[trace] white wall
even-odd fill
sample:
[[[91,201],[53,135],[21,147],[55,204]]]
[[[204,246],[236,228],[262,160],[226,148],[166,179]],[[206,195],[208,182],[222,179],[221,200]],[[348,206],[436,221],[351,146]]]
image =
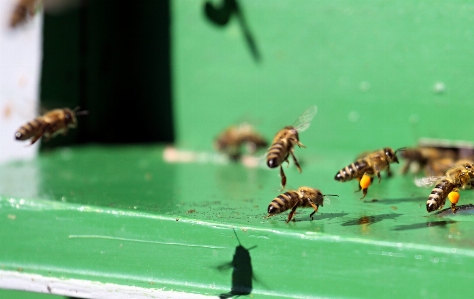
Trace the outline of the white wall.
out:
[[[0,0],[0,162],[11,160],[32,158],[36,155],[39,142],[33,146],[28,146],[28,142],[19,142],[14,139],[14,133],[21,125],[34,118],[37,114],[39,100],[39,89],[42,52],[42,12],[38,12],[30,21],[15,28],[10,28],[9,22],[15,0]]]

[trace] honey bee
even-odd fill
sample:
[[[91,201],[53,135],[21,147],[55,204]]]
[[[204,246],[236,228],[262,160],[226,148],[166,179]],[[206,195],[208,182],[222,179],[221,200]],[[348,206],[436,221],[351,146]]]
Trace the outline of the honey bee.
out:
[[[15,27],[20,24],[26,22],[29,18],[34,16],[38,8],[41,4],[41,0],[19,0],[15,1],[17,2],[11,15],[10,21],[10,25],[11,27]]]
[[[419,187],[429,187],[435,185],[430,194],[427,201],[426,206],[428,212],[434,211],[443,207],[447,198],[450,200],[453,213],[455,213],[457,209],[456,205],[459,200],[460,196],[458,192],[461,189],[468,189],[472,188],[472,181],[474,178],[474,163],[466,160],[460,160],[454,166],[447,170],[445,176],[438,177],[434,176],[416,179],[415,184]]]
[[[406,174],[411,167],[416,166],[417,170],[414,172],[417,172],[421,169],[425,168],[426,175],[430,176],[437,175],[443,175],[446,171],[452,164],[447,168],[441,169],[441,174],[439,174],[438,168],[444,168],[441,166],[449,164],[449,160],[454,161],[457,157],[456,153],[452,150],[447,149],[443,150],[439,148],[423,146],[421,146],[414,148],[408,148],[404,150],[401,154],[401,158],[407,161],[405,163],[401,169],[401,174]]]
[[[286,162],[289,164],[288,158],[290,154],[298,170],[301,174],[301,168],[293,152],[295,145],[305,148],[305,147],[299,140],[299,134],[309,128],[310,123],[317,111],[316,105],[309,108],[299,116],[292,126],[287,126],[282,129],[276,134],[270,147],[267,153],[267,163],[268,167],[273,168],[280,167],[280,172],[282,191],[286,185],[286,178],[281,163]]]
[[[402,149],[394,150],[388,147],[375,151],[347,166],[339,171],[335,176],[335,180],[342,182],[346,182],[355,178],[359,179],[359,188],[357,191],[363,190],[362,200],[367,194],[368,188],[372,182],[375,174],[378,178],[380,183],[381,179],[380,172],[387,170],[388,175],[391,175],[390,168],[390,163],[399,163],[396,153]]]
[[[72,110],[68,108],[61,109],[54,109],[39,117],[27,123],[18,129],[15,134],[16,140],[27,140],[31,138],[31,142],[30,145],[34,144],[37,140],[43,136],[46,136],[46,141],[58,134],[66,135],[69,128],[76,128],[77,122],[76,116],[80,115],[84,115],[88,113],[87,111],[77,111],[78,108]]]
[[[254,128],[250,124],[246,123],[241,124],[236,126],[230,126],[218,136],[215,140],[214,144],[215,148],[219,151],[227,154],[231,158],[235,160],[240,157],[241,153],[241,146],[246,145],[249,153],[254,153],[260,148],[268,147],[268,143],[263,136],[256,132]]]
[[[283,212],[291,208],[291,210],[286,221],[287,224],[293,217],[297,208],[300,207],[306,208],[311,206],[314,210],[310,215],[311,219],[313,219],[313,215],[318,211],[319,206],[323,206],[323,201],[325,196],[339,196],[329,194],[323,195],[319,189],[308,187],[301,187],[297,190],[290,190],[280,195],[272,200],[268,207],[268,214],[267,218],[272,216]]]

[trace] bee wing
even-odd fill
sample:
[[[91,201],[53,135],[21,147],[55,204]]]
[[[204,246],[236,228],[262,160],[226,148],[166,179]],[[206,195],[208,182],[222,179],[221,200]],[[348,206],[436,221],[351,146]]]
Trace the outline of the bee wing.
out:
[[[442,178],[444,177],[442,176],[429,176],[431,177],[416,178],[414,182],[417,187],[429,187],[433,186],[436,182]]]
[[[302,132],[309,128],[311,122],[317,112],[317,106],[311,106],[301,114],[293,124],[292,126],[295,128],[297,132]]]
[[[331,195],[327,194],[329,195],[323,195],[324,200],[324,204],[328,205],[332,205],[331,204],[332,201],[333,203],[338,201],[338,195]]]

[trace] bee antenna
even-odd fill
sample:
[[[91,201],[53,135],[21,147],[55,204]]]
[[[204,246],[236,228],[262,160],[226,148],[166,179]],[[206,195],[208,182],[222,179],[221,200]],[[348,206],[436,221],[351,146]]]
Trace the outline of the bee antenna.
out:
[[[80,110],[80,106],[76,106],[73,110],[73,112],[74,112],[76,116],[84,115],[88,115],[90,113],[87,110],[79,111]]]
[[[322,196],[334,196],[339,197],[339,195],[331,194],[325,194]]]
[[[397,152],[402,152],[407,150],[407,147],[402,147],[398,149],[395,151],[395,155]]]
[[[242,245],[239,238],[238,237],[238,236],[235,231],[235,229],[233,229],[235,235],[238,241],[240,246],[242,246]]]
[[[75,113],[76,116],[87,115],[90,113],[86,110],[81,110],[83,111],[79,111]]]

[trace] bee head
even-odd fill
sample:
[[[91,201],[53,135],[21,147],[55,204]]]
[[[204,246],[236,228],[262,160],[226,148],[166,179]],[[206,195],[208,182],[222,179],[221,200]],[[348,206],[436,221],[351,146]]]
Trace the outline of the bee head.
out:
[[[64,111],[64,115],[66,124],[68,127],[75,128],[77,124],[77,120],[74,112],[71,110],[67,108],[65,108]]]
[[[463,164],[464,168],[467,170],[471,177],[474,176],[474,163],[468,162],[464,163]]]
[[[392,151],[394,150],[388,147],[387,147],[383,149],[385,150],[384,151],[386,156],[389,163],[399,163],[398,159],[396,155],[396,151]]]

